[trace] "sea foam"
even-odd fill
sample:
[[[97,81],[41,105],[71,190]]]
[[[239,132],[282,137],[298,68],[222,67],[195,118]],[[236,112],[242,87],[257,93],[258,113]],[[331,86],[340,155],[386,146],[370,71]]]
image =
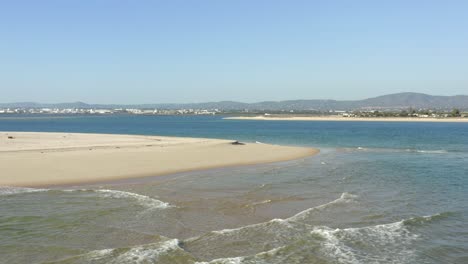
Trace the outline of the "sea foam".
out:
[[[320,251],[326,256],[337,260],[341,263],[347,263],[351,264],[358,263],[411,263],[411,259],[415,256],[412,244],[419,236],[409,231],[404,224],[404,220],[393,223],[357,228],[346,228],[342,229],[338,228],[334,229],[327,227],[315,227],[310,234],[318,235],[323,239],[321,243],[322,246]]]
[[[212,233],[217,234],[226,234],[246,229],[251,228],[261,227],[267,224],[279,224],[283,225],[287,227],[291,227],[290,222],[300,220],[306,217],[306,215],[312,211],[324,209],[328,207],[336,204],[345,203],[349,203],[358,196],[346,192],[342,193],[340,197],[330,202],[310,208],[300,212],[295,215],[285,219],[281,219],[277,218],[271,220],[267,222],[263,222],[261,223],[248,225],[236,228],[219,230],[215,231],[212,231]],[[195,238],[191,238],[190,240],[197,239]]]
[[[66,189],[62,190],[54,189],[38,189],[34,188],[14,187],[0,187],[0,196],[5,196],[23,194],[27,193],[48,192],[78,193],[81,192],[90,193],[94,194],[99,197],[107,198],[122,199],[131,199],[136,201],[140,205],[147,208],[152,209],[162,209],[174,207],[168,203],[152,198],[148,196],[130,192],[116,190],[102,189]]]
[[[4,196],[20,194],[26,193],[43,192],[50,191],[47,189],[39,189],[33,188],[17,187],[13,187],[3,186],[1,187],[0,188],[0,196]]]
[[[179,246],[179,240],[175,239],[171,239],[165,241],[137,246],[128,248],[119,248],[96,250],[70,258],[59,261],[56,263],[105,263],[109,264],[128,263],[138,264],[149,263],[157,263],[160,258],[176,253],[186,254]]]
[[[167,208],[172,207],[169,203],[163,202],[145,195],[138,194],[124,191],[112,190],[104,189],[101,189],[97,190],[92,190],[104,197],[107,197],[119,199],[123,198],[124,199],[133,199],[137,201],[140,205],[151,208],[156,208],[163,209]]]

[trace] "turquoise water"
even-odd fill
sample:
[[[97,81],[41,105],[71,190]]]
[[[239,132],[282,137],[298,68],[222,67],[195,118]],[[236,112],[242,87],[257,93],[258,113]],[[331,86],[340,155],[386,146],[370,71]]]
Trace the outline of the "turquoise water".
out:
[[[142,116],[51,116],[0,116],[0,131],[49,131],[163,135],[235,139],[269,143],[320,147],[321,153],[317,156],[289,162],[187,173],[109,184],[48,189],[36,189],[0,187],[0,263],[292,263],[468,263],[468,123],[314,122],[304,122],[223,120],[219,117]]]

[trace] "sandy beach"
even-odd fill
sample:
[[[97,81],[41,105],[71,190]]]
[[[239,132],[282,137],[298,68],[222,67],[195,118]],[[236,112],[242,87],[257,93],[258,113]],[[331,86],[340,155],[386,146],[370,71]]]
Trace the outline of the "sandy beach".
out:
[[[402,117],[384,117],[378,118],[350,117],[344,117],[336,115],[337,116],[253,116],[245,117],[241,116],[237,117],[227,117],[223,119],[242,120],[264,120],[287,121],[347,121],[351,122],[355,121],[382,122],[468,122],[468,118],[420,118],[410,117],[406,118]]]
[[[149,176],[154,176],[196,170],[241,165],[247,165],[292,160],[317,154],[318,150],[310,148],[295,147],[253,143],[248,143],[244,145],[233,145],[231,140],[150,136],[94,134],[58,133],[16,132],[0,132],[0,165],[1,171],[0,186],[43,186],[88,183]]]

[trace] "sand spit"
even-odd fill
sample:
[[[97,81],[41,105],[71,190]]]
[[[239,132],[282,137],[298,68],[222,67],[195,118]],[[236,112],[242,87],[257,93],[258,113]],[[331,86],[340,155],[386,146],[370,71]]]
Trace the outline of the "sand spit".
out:
[[[89,183],[121,179],[161,175],[196,170],[241,165],[247,165],[292,160],[317,154],[318,149],[252,143],[240,144],[232,144],[233,140],[127,135],[59,133],[19,132],[0,132],[0,185],[7,186],[48,186],[53,185]]]

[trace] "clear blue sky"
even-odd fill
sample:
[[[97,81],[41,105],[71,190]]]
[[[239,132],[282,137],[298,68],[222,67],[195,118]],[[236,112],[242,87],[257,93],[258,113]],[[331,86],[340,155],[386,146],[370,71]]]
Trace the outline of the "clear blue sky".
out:
[[[334,99],[358,99],[390,93],[406,91],[445,95],[468,94],[468,1],[433,0],[373,1],[275,1],[271,0],[155,1],[82,0],[32,1],[13,0],[0,2],[0,102],[32,101],[49,102],[85,101],[91,103],[138,103],[191,102],[233,100],[249,102],[269,100],[329,98]]]

